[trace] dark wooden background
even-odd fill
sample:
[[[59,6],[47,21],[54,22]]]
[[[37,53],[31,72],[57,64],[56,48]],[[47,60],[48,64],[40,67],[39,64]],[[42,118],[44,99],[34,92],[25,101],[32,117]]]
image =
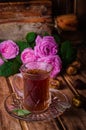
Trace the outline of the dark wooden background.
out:
[[[52,25],[52,4],[51,0],[43,0],[45,1],[36,0],[20,1],[20,0],[16,2],[16,1],[13,2],[9,0],[9,2],[3,2],[2,0],[2,4],[0,1],[0,39],[10,39],[15,40],[24,39],[27,32],[29,32],[33,31],[39,33],[37,34],[41,33],[41,34],[45,32],[45,31],[51,33],[52,28],[51,23]]]
[[[77,13],[79,15],[84,15],[85,17],[86,13],[86,9],[85,7],[86,3],[86,0],[50,0],[52,2],[53,6],[52,10],[53,8],[53,15],[59,15],[69,13]],[[32,0],[0,0],[0,4],[2,2],[25,2],[34,1]],[[33,0],[36,1],[40,1],[38,0]],[[48,1],[49,0],[44,0],[44,1]]]
[[[56,15],[62,14],[65,13],[69,13],[73,12],[73,8],[74,0],[70,1],[72,0],[51,0],[49,1],[52,1],[53,7],[53,14]],[[0,2],[28,2],[33,0],[0,0]],[[48,1],[48,0],[44,0],[44,1]],[[34,1],[39,1],[37,0],[36,0]]]
[[[50,32],[51,34],[52,26],[53,22],[52,17],[54,18],[60,15],[73,13],[77,14],[78,17],[80,22],[80,26],[79,26],[81,30],[80,31],[76,33],[77,32],[72,33],[72,34],[68,32],[66,38],[66,33],[64,34],[63,35],[64,38],[71,40],[71,35],[75,41],[76,40],[80,39],[81,40],[86,39],[86,31],[85,31],[84,35],[83,32],[81,35],[81,31],[84,30],[86,30],[86,6],[85,8],[86,2],[86,0],[42,0],[44,1],[36,0],[0,0],[0,40],[1,38],[5,39],[10,38],[11,35],[11,39],[21,39],[20,38],[25,36],[26,32],[32,31],[36,31],[37,33],[41,33],[44,31]],[[15,30],[10,34],[11,31],[9,30]],[[9,35],[8,37],[7,32],[9,32]],[[16,38],[16,36],[20,36],[18,37]],[[13,6],[12,4],[13,2]],[[76,35],[77,33],[77,37]]]

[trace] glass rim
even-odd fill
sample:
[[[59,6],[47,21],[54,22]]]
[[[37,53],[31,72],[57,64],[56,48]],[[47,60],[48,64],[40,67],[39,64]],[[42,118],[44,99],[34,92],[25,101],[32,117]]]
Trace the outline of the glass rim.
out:
[[[42,64],[46,65],[47,69],[46,71],[45,69],[45,73],[41,74],[44,75],[49,74],[52,70],[53,67],[52,66],[50,63],[38,61],[31,61],[33,62],[29,62],[21,65],[20,69],[19,69],[21,73],[25,73],[24,72],[28,74],[26,75],[35,76],[40,76],[40,75],[33,73],[35,74],[27,73],[27,69],[30,70],[34,70],[30,68],[31,69],[27,68],[27,65],[30,65],[34,63],[35,66],[37,62],[37,64]],[[44,70],[42,69],[36,68],[38,69],[36,70]],[[48,67],[49,67],[49,68],[48,69]]]

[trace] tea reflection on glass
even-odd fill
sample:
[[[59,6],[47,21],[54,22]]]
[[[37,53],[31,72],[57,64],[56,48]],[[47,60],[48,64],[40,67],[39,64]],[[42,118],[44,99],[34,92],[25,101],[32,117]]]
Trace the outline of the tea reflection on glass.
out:
[[[49,85],[50,73],[52,69],[52,66],[50,64],[41,62],[31,62],[29,63],[28,63],[24,65],[21,66],[20,71],[23,77],[24,85],[24,91],[23,89],[24,97],[24,107],[30,111],[35,112],[41,112],[46,110],[49,106],[51,102],[51,96],[49,90]]]

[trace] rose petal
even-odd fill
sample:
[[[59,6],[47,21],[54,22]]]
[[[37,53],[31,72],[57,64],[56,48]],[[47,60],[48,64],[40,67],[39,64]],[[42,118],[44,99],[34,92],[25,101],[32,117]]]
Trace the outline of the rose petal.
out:
[[[51,78],[57,77],[55,76],[58,75],[60,73],[62,66],[62,62],[59,56],[57,55],[50,55],[50,56],[38,58],[38,61],[45,62],[46,62],[52,65],[53,68],[51,74],[50,73]]]
[[[5,41],[1,43],[0,44],[0,52],[5,59],[10,59],[14,58],[18,55],[19,51],[19,48],[17,44],[11,40],[6,40],[8,41]]]
[[[35,52],[35,54],[37,57],[45,57],[45,56],[49,56],[49,55],[56,55],[58,51],[58,46],[57,43],[55,42],[55,39],[52,36],[45,36],[46,37],[40,38],[40,37],[37,37],[36,42],[37,42],[36,46],[34,47],[34,52]],[[37,42],[38,41],[38,42]]]
[[[27,63],[32,61],[36,61],[37,58],[36,57],[34,53],[34,50],[30,48],[26,48],[26,50],[25,48],[21,54],[21,59],[23,63]]]

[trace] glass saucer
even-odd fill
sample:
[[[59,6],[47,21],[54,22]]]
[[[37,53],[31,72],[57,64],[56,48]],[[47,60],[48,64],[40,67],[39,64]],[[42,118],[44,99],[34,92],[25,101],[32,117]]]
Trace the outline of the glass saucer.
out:
[[[45,111],[41,113],[31,113],[21,116],[23,115],[17,115],[19,114],[15,113],[15,110],[24,110],[22,109],[23,107],[25,111],[25,108],[23,106],[23,99],[22,99],[15,94],[17,93],[13,93],[7,97],[4,103],[6,111],[12,116],[18,119],[21,119],[25,121],[38,121],[47,120],[58,117],[59,116],[62,114],[63,114],[63,113],[66,109],[70,108],[71,105],[70,104],[68,100],[68,99],[65,94],[64,95],[61,91],[54,89],[50,89],[51,95],[51,103],[48,109]]]

